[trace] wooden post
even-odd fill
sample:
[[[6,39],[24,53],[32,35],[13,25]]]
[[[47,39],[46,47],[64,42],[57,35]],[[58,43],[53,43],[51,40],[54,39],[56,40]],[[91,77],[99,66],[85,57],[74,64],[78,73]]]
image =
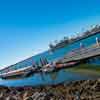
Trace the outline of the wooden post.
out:
[[[99,40],[97,36],[96,38],[96,43],[98,47],[99,45]]]

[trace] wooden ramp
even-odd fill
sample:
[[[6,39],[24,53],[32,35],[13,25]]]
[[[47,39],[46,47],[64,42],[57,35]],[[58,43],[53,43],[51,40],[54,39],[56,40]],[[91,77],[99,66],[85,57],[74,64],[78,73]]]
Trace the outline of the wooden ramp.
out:
[[[93,57],[98,56],[100,55],[100,46],[96,46],[94,47],[90,47],[78,49],[75,51],[71,52],[67,54],[62,58],[59,60],[64,63],[64,62],[77,61],[83,60],[89,58]]]

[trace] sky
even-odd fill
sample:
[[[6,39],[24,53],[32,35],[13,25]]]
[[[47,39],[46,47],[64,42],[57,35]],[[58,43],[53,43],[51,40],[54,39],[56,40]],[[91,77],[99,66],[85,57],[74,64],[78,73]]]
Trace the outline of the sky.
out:
[[[5,66],[11,65],[17,62],[44,51],[48,49],[48,44],[54,41],[55,40],[59,40],[63,38],[64,36],[68,36],[70,37],[74,36],[76,32],[80,32],[80,33],[87,29],[92,25],[100,24],[100,0],[0,0],[0,68],[7,67]]]

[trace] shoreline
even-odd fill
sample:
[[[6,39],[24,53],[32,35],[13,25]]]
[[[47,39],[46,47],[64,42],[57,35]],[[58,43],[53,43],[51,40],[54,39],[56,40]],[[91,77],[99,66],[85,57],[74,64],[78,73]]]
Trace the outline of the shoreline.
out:
[[[69,83],[64,82],[64,83],[56,85],[48,86],[44,86],[34,87],[30,86],[20,87],[12,87],[0,86],[0,100],[77,100],[77,98],[80,98],[80,100],[95,100],[100,99],[100,78],[99,78],[95,80],[87,80],[73,81]]]

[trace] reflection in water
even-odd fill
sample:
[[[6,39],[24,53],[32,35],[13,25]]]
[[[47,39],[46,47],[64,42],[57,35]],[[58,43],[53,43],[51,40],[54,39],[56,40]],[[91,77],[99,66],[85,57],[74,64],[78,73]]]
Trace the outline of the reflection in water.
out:
[[[56,80],[57,77],[59,73],[58,72],[54,72],[50,74],[50,76],[52,80]]]
[[[32,85],[30,86],[42,85],[49,84],[47,85],[60,83],[66,81],[70,82],[68,81],[78,80],[87,79],[91,79],[95,78],[100,77],[100,76],[94,77],[92,76],[82,75],[75,73],[69,72],[66,70],[65,72],[65,69],[63,69],[59,71],[54,73],[50,73],[46,74],[47,73],[42,73],[42,76],[41,73],[37,74],[35,74],[32,76],[28,78],[21,79],[15,80],[0,80],[0,85],[13,86],[24,86],[29,85],[27,86]]]

